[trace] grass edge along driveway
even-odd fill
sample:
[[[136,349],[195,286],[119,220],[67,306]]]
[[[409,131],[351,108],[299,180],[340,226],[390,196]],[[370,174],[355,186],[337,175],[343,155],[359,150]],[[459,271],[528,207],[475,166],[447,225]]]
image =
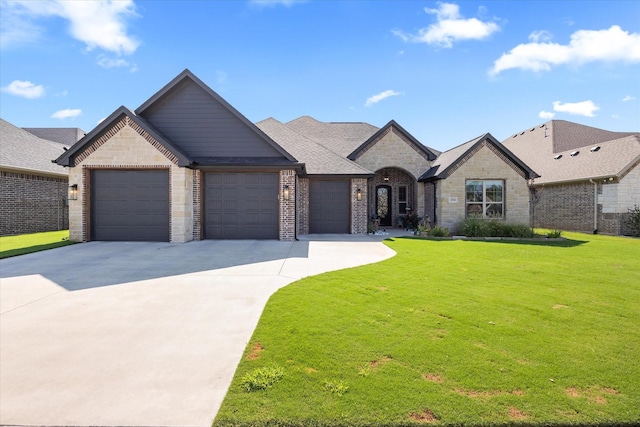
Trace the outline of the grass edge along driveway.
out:
[[[399,239],[386,242],[398,255],[380,263],[307,278],[285,287],[272,296],[239,365],[214,425],[442,425],[487,426],[510,425],[637,425],[640,421],[640,280],[640,241],[635,239],[567,233],[568,241],[543,243],[517,242],[446,241]]]
[[[0,237],[0,259],[6,258],[19,255],[46,250],[73,244],[74,242],[69,241],[69,230],[62,230],[60,231],[53,231]]]

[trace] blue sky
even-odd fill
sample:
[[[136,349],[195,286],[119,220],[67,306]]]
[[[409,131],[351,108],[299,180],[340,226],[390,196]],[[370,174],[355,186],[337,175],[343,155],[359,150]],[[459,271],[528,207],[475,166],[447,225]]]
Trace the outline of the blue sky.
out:
[[[556,118],[614,131],[640,131],[640,2],[634,1],[314,1],[277,0],[195,1],[144,0],[100,1],[1,1],[0,117],[20,127],[79,127],[88,132],[121,105],[134,109],[187,67],[253,122],[272,117],[285,122],[306,114],[322,121],[364,121],[380,127],[393,118],[425,145],[444,151],[488,131],[501,141],[516,132]]]

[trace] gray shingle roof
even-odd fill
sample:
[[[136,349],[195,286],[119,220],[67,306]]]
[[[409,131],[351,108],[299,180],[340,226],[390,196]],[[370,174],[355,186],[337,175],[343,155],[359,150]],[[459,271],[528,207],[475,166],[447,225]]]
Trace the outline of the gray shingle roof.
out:
[[[359,122],[321,122],[309,116],[303,116],[286,123],[287,127],[312,140],[345,158],[360,146],[364,142],[380,129],[367,123]]]
[[[59,143],[69,146],[74,144],[82,138],[87,133],[79,128],[21,128],[40,138]]]
[[[460,162],[479,144],[485,141],[498,149],[505,157],[509,159],[518,167],[522,170],[527,178],[533,178],[538,176],[538,174],[513,153],[502,144],[495,139],[490,133],[486,133],[440,154],[432,164],[432,167],[419,178],[419,181],[432,181],[447,178],[450,172]]]
[[[288,124],[284,124],[273,118],[269,118],[256,124],[260,129],[299,161],[304,163],[306,167],[306,173],[314,175],[371,175],[372,172],[336,153],[324,146],[294,130]]]
[[[35,135],[15,126],[0,118],[0,167],[19,171],[30,172],[38,172],[51,175],[68,176],[68,170],[51,162],[65,152],[64,148],[69,146],[37,137]]]
[[[618,177],[640,160],[640,132],[612,132],[561,120],[554,120],[518,133],[506,139],[503,144],[538,172],[542,176],[536,180],[536,184],[577,181],[599,178]],[[601,147],[596,150],[590,151],[595,147]]]

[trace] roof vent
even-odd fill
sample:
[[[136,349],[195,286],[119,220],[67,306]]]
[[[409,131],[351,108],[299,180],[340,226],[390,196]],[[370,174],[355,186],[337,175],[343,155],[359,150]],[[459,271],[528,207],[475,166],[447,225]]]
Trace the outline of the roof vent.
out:
[[[599,146],[595,146],[591,148],[590,151],[591,152],[595,152],[599,151],[601,147]]]
[[[578,155],[580,151],[577,150],[570,153],[571,158],[572,157],[574,157]]]
[[[515,138],[519,135],[515,134],[511,137],[514,138]]]
[[[557,160],[563,157],[563,155],[561,154],[559,154],[553,157],[555,158],[553,159]]]
[[[541,125],[538,127],[542,128],[546,126],[546,123]]]
[[[535,126],[534,128],[531,128],[530,131],[534,131],[535,130]]]
[[[519,134],[522,135],[525,133],[525,132],[524,131]]]

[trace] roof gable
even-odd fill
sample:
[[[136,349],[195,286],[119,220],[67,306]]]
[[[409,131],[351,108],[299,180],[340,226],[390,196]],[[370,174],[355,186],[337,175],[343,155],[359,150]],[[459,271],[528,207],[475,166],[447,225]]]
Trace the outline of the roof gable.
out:
[[[407,144],[428,160],[431,161],[436,159],[436,153],[422,144],[403,128],[393,120],[392,120],[376,132],[357,148],[347,156],[350,160],[355,160],[378,142],[387,132],[395,130]]]
[[[157,148],[164,149],[166,157],[170,157],[178,166],[188,166],[193,162],[180,148],[175,146],[155,129],[148,122],[142,118],[137,116],[124,106],[121,106],[89,133],[55,160],[56,163],[63,166],[75,166],[77,157],[82,156],[84,152],[90,149],[96,149],[95,144],[100,143],[105,135],[121,124],[123,120],[130,125],[137,127],[138,133],[150,141]]]
[[[68,146],[66,145],[40,138],[27,131],[17,127],[0,118],[0,167],[24,172],[39,173],[54,175],[68,176],[68,171],[61,167],[52,163],[53,159],[61,155]]]
[[[163,135],[197,162],[219,158],[246,158],[248,154],[255,158],[267,158],[294,161],[294,158],[247,119],[226,101],[188,70],[185,70],[135,110],[136,114],[144,118]]]
[[[458,168],[468,160],[478,148],[485,144],[489,146],[502,158],[513,165],[521,174],[525,179],[531,179],[540,176],[530,168],[502,144],[493,137],[490,133],[487,133],[451,149],[440,154],[430,169],[419,178],[419,181],[428,182],[447,178]]]

